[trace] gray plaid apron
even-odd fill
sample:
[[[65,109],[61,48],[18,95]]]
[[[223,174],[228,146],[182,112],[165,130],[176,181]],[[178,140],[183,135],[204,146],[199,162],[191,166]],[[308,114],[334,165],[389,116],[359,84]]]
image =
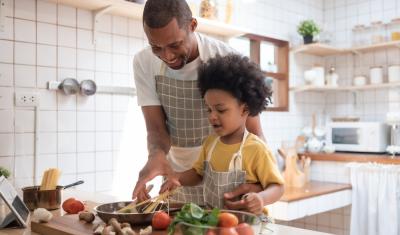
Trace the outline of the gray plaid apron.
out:
[[[224,204],[223,194],[232,191],[240,185],[246,182],[246,172],[242,170],[242,148],[248,136],[248,132],[246,129],[240,146],[238,152],[234,153],[230,162],[229,169],[227,172],[218,172],[213,170],[209,162],[216,145],[220,139],[219,137],[214,140],[208,153],[206,161],[204,161],[204,166],[203,181],[201,185],[194,187],[181,187],[179,193],[181,201],[177,201],[182,203],[193,202],[199,205],[204,205],[213,208],[223,208]],[[176,196],[173,200],[177,199]]]
[[[206,107],[199,90],[197,86],[197,80],[180,80],[165,76],[167,66],[163,62],[160,69],[160,75],[155,75],[156,85],[156,90],[162,106],[167,118],[166,123],[171,140],[171,145],[177,149],[186,147],[199,147],[205,138],[213,132],[212,128],[208,121],[208,115]],[[178,202],[193,202],[203,206],[203,186],[194,186],[192,187],[186,187],[177,191],[171,199]],[[192,165],[199,156],[186,156],[189,164],[180,156],[175,156],[170,152],[167,157],[172,166],[175,164],[184,165],[190,169]],[[188,190],[191,194],[184,193]]]

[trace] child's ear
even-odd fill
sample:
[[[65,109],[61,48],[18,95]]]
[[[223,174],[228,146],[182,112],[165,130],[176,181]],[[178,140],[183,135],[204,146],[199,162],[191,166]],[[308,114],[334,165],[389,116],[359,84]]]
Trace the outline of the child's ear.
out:
[[[249,109],[247,105],[245,104],[240,105],[242,106],[242,115],[249,115]]]

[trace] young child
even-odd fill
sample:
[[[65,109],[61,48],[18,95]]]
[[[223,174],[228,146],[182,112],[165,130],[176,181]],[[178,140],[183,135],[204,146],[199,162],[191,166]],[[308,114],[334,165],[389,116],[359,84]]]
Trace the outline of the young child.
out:
[[[217,56],[209,60],[199,68],[198,79],[198,85],[207,107],[209,121],[216,133],[205,139],[200,156],[192,169],[180,173],[176,173],[163,184],[160,192],[173,189],[179,186],[192,186],[203,183],[203,190],[204,204],[214,207],[222,208],[224,204],[224,193],[231,191],[243,183],[259,183],[264,190],[257,193],[249,193],[242,197],[247,211],[257,214],[261,214],[264,206],[276,201],[283,195],[283,179],[277,167],[274,157],[263,141],[255,135],[248,132],[245,127],[245,123],[248,116],[256,116],[266,108],[269,103],[272,92],[264,81],[265,75],[255,63],[250,62],[248,58],[238,55],[231,54],[223,57]]]

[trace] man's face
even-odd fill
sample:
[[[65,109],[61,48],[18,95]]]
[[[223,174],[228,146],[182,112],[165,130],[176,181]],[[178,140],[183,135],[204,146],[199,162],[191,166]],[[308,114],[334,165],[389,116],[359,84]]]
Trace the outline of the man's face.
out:
[[[174,18],[165,26],[161,28],[151,28],[144,24],[144,30],[147,36],[149,43],[152,48],[152,52],[159,58],[166,63],[168,67],[175,70],[180,69],[188,62],[192,55],[195,47],[192,39],[191,41],[191,30],[189,25],[183,26],[180,30],[177,20]]]

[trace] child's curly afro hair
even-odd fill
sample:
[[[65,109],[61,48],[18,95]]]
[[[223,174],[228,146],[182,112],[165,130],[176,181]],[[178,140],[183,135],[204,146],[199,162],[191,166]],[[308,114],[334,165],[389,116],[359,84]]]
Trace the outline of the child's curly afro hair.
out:
[[[210,59],[199,67],[198,74],[198,86],[203,98],[208,89],[219,89],[228,92],[240,102],[246,104],[248,108],[250,116],[255,116],[264,110],[271,102],[272,89],[265,83],[265,74],[260,69],[258,65],[250,61],[248,57],[235,54],[229,54],[225,56],[216,55],[216,57]]]

